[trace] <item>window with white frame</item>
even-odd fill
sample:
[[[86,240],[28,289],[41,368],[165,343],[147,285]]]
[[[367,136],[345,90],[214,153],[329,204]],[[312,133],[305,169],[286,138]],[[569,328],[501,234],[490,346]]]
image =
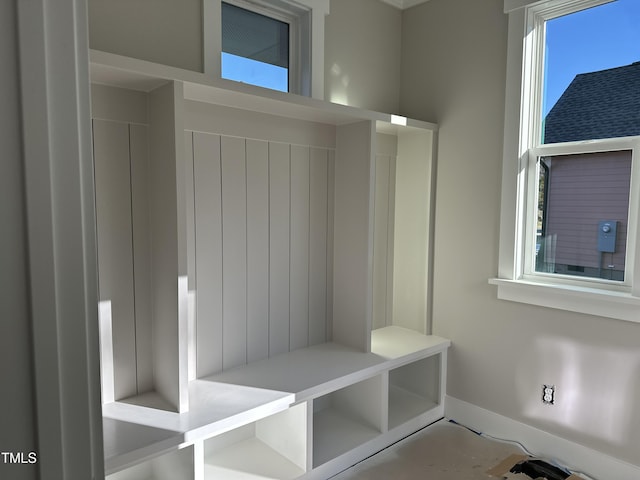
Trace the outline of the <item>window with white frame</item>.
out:
[[[323,97],[324,27],[324,18],[329,10],[329,0],[204,0],[204,72],[212,76],[277,90],[319,98]]]
[[[221,77],[287,92],[297,85],[297,68],[300,62],[296,54],[297,17],[286,12],[275,11],[242,2],[236,4],[224,1],[221,6],[222,10],[222,34]]]
[[[640,217],[640,6],[638,0],[505,0],[505,10],[510,17],[503,172],[499,277],[490,281],[497,285],[499,298],[623,319],[640,321],[640,244],[637,237]]]

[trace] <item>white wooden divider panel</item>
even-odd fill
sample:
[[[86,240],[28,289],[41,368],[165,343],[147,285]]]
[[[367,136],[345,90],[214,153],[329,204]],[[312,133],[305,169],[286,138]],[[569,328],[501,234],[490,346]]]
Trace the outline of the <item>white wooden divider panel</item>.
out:
[[[269,148],[270,190],[270,300],[269,319],[270,323],[269,336],[269,352],[270,356],[289,351],[290,311],[289,297],[290,287],[289,280],[290,262],[290,144],[271,142]]]
[[[302,471],[306,471],[308,462],[308,441],[307,402],[303,402],[292,407],[285,411],[269,416],[256,423],[256,437],[272,447],[279,453],[299,467]]]
[[[149,176],[148,157],[148,137],[147,127],[143,125],[129,124],[130,135],[129,140],[131,167],[131,189],[132,203],[131,208],[133,231],[133,257],[135,312],[135,332],[137,364],[138,393],[153,390],[152,340],[151,277],[151,268],[149,227],[148,188],[147,180]]]
[[[374,130],[373,122],[365,121],[337,127],[335,174],[334,243],[333,323],[333,340],[365,352],[369,352],[372,306],[373,220],[373,199],[375,168],[371,147]]]
[[[177,132],[178,119],[182,117],[177,106],[181,100],[181,84],[171,82],[149,93],[150,145],[150,198],[149,205],[151,233],[151,254],[153,269],[153,344],[154,384],[156,392],[166,399],[178,412],[188,410],[186,358],[186,331],[182,331],[186,325],[186,318],[182,319],[178,301],[186,301],[186,284],[184,295],[179,292],[179,275],[186,275],[186,252],[180,253],[180,247],[186,247],[180,227],[187,213],[179,211],[178,205],[183,203],[178,194],[183,185],[178,185],[180,163],[184,153],[182,126]],[[181,272],[180,258],[184,255],[184,272]]]
[[[196,295],[197,365],[197,377],[203,377],[221,371],[223,366],[221,345],[222,331],[222,233],[220,227],[222,223],[221,173],[220,158],[220,136],[194,132],[193,137],[195,213],[196,271],[197,291]]]
[[[196,365],[197,365],[196,352],[196,315],[195,292],[196,271],[195,248],[195,202],[194,179],[193,136],[192,132],[184,131],[185,165],[185,201],[186,223],[187,263],[188,316],[187,331],[188,355],[188,380],[191,381],[197,378]]]
[[[223,136],[221,140],[222,196],[222,260],[223,284],[222,282],[223,326],[222,348],[223,352],[223,370],[246,363],[247,309],[247,229],[245,139]]]
[[[309,346],[325,342],[330,337],[327,337],[327,283],[330,279],[327,274],[329,258],[327,254],[328,242],[328,173],[329,164],[328,159],[329,151],[317,148],[311,148],[310,152],[309,195],[309,322]]]
[[[131,202],[131,185],[129,151],[129,131],[128,124],[94,119],[93,126],[96,188],[96,205],[98,248],[98,261],[100,301],[111,301],[114,363],[114,396],[116,400],[137,394],[134,291]]]
[[[290,250],[290,331],[289,350],[294,350],[308,345],[309,339],[309,203],[309,169],[310,153],[309,148],[297,145],[291,145],[291,198],[290,209],[291,213]]]
[[[269,354],[269,200],[269,142],[248,139],[246,143],[247,181],[247,361],[252,362],[267,358]]]

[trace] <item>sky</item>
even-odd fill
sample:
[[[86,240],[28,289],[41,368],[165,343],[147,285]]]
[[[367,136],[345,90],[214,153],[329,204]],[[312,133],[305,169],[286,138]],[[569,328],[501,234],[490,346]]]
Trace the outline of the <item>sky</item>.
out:
[[[227,53],[222,51],[222,77],[227,79],[239,81],[277,90],[288,92],[288,70],[285,68]]]
[[[546,80],[546,88],[543,112],[545,116],[577,74],[597,71],[630,64],[640,60],[640,0],[616,0],[616,1],[573,14],[547,21]]]

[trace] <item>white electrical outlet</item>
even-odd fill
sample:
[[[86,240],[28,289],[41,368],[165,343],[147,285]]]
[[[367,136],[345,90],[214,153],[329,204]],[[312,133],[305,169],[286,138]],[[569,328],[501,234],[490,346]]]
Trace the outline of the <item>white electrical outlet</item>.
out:
[[[555,401],[555,391],[556,389],[555,385],[545,385],[547,384],[543,385],[542,398],[542,402],[545,404],[550,405],[554,405]]]

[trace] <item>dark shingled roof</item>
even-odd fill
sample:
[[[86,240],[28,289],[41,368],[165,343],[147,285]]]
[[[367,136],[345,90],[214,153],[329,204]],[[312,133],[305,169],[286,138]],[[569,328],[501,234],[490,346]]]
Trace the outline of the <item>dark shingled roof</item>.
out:
[[[577,75],[548,114],[545,121],[544,143],[552,143],[640,135],[640,62],[636,62],[631,65]]]

